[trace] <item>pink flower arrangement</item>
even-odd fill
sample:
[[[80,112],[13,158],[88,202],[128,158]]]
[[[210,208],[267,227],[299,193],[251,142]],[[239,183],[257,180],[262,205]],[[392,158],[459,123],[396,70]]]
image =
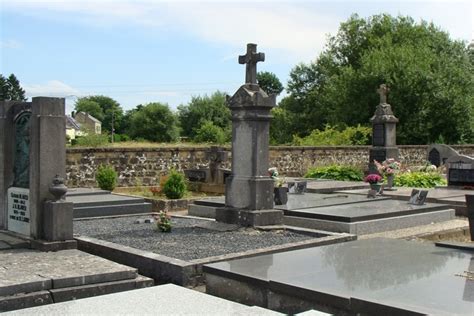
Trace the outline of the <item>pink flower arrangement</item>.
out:
[[[380,175],[376,174],[369,174],[364,178],[364,182],[367,182],[371,184],[375,184],[382,180],[382,177]]]
[[[391,175],[396,173],[400,170],[401,166],[400,162],[399,162],[392,158],[389,158],[381,163],[374,159],[374,163],[378,171],[381,175]]]

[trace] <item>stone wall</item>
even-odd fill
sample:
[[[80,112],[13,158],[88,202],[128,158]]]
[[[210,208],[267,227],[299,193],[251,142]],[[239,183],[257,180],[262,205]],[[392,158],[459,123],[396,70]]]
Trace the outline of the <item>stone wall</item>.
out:
[[[119,175],[118,186],[153,185],[158,185],[161,174],[166,174],[169,169],[174,168],[178,170],[208,167],[206,156],[207,147],[169,147],[167,148],[98,148],[88,149],[68,148],[67,153],[67,184],[71,187],[96,187],[94,176],[97,168],[101,164],[114,166]],[[366,168],[368,163],[369,146],[344,146],[322,147],[284,146],[270,147],[270,166],[276,166],[281,174],[289,176],[302,176],[311,166],[321,166],[335,163],[354,165]],[[403,164],[408,166],[423,165],[426,160],[428,146],[415,146],[400,146],[400,159]],[[462,154],[474,156],[474,145],[454,145],[453,148]],[[229,159],[222,164],[226,168],[230,168],[230,148],[226,148],[229,152]]]

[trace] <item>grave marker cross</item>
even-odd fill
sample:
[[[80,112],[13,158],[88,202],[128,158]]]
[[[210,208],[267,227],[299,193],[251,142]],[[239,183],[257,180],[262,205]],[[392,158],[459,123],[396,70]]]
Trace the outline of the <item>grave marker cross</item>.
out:
[[[387,102],[387,98],[388,92],[391,90],[385,84],[381,84],[378,90],[377,91],[380,96],[380,104],[386,104]]]
[[[256,84],[257,82],[256,78],[257,68],[256,66],[257,62],[265,60],[265,53],[256,53],[256,49],[257,45],[249,43],[247,46],[247,51],[246,55],[239,56],[239,64],[246,64],[246,84]]]

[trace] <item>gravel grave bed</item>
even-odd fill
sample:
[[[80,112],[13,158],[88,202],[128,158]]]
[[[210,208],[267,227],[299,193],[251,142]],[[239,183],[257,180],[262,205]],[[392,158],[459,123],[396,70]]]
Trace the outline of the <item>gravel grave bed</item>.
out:
[[[195,227],[198,223],[206,222],[204,220],[172,217],[173,228],[171,233],[163,233],[157,230],[155,223],[149,223],[135,224],[135,220],[147,218],[142,216],[140,217],[130,217],[84,220],[74,220],[74,234],[91,237],[135,248],[186,261],[239,252],[258,249],[278,245],[297,242],[314,238],[316,237],[284,230],[263,231],[250,228],[242,228],[238,230],[229,232],[221,232]]]

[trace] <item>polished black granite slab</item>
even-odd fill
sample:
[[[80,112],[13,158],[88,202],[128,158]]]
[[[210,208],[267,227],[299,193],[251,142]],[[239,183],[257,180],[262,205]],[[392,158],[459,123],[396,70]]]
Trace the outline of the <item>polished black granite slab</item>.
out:
[[[474,273],[474,253],[439,247],[432,244],[390,239],[368,239],[332,245],[292,251],[211,264],[204,266],[204,272],[267,288],[275,292],[311,301],[321,301],[344,309],[363,313],[380,309],[384,307],[420,313],[444,315],[474,315],[474,282],[468,272]]]
[[[291,216],[311,218],[333,221],[349,223],[400,216],[417,214],[435,211],[448,209],[448,206],[441,204],[427,203],[423,205],[410,205],[407,201],[393,200],[374,199],[370,201],[348,204],[333,205],[325,207],[321,207],[300,209],[284,210],[284,216]]]
[[[388,197],[379,197],[375,199],[368,198],[364,196],[358,195],[339,193],[335,194],[304,193],[306,194],[288,194],[288,202],[284,205],[275,205],[274,208],[280,210],[292,210],[312,208],[336,205],[343,205],[355,203],[371,202],[389,199]],[[194,204],[198,205],[214,207],[225,207],[225,197],[216,197],[214,198],[209,198],[195,201]]]

